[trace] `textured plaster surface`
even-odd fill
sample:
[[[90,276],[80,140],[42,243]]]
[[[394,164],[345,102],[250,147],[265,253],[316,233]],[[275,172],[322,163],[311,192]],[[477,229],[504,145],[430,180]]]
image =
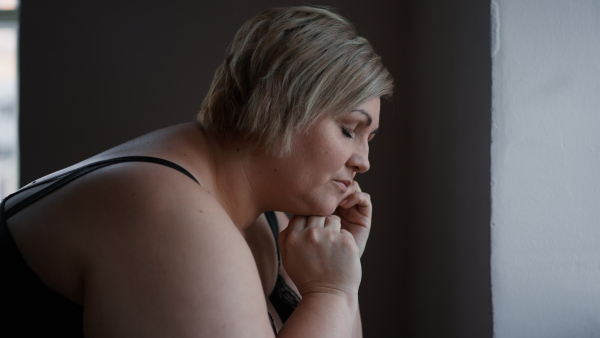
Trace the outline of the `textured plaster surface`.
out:
[[[492,2],[493,113],[492,136],[492,282],[495,338],[542,337],[600,337],[600,0],[498,0]]]

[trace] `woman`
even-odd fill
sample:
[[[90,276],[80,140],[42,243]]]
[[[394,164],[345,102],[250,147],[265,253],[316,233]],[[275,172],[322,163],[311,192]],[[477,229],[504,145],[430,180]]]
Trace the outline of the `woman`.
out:
[[[2,308],[10,313],[1,320],[2,337],[31,336],[35,331],[62,336],[115,337],[272,337],[361,337],[357,294],[361,275],[360,258],[369,235],[372,206],[368,195],[362,192],[353,177],[368,170],[368,143],[379,127],[380,97],[391,96],[392,80],[381,60],[345,19],[321,7],[292,7],[267,10],[245,23],[236,35],[204,101],[196,122],[169,127],[137,138],[35,182],[6,198],[0,207],[2,278]],[[283,212],[294,214],[289,222]]]

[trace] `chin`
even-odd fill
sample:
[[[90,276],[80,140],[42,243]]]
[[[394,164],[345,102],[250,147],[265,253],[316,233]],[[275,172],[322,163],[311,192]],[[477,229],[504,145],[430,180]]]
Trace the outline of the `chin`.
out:
[[[308,215],[321,216],[328,216],[334,213],[336,209],[339,204],[336,200],[334,204],[334,202],[328,203],[321,203],[317,205],[312,206],[309,211]]]
[[[299,203],[290,208],[285,209],[281,208],[280,210],[291,214],[305,216],[328,216],[333,214],[337,208],[340,202],[338,198],[330,198],[325,199],[305,199],[301,201],[296,201],[301,203]]]

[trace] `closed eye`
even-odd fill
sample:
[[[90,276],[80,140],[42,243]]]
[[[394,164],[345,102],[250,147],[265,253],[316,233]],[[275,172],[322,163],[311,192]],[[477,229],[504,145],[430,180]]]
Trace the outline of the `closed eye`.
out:
[[[345,127],[341,127],[342,134],[347,137],[349,138],[353,138],[352,132],[351,134]]]

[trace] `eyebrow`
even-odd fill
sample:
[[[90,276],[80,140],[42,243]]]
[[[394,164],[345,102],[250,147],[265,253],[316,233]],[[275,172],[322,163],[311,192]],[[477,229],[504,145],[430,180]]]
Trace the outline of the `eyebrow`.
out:
[[[355,109],[351,111],[354,112],[358,112],[366,116],[368,120],[367,124],[365,125],[370,126],[371,126],[372,122],[372,118],[370,114],[366,111],[362,109]],[[379,130],[379,128],[377,128],[370,134],[377,134],[377,133]]]
[[[366,125],[369,126],[372,124],[372,118],[370,114],[366,111],[362,109],[355,109],[351,111],[354,112],[358,112],[364,115],[368,118],[368,121]]]

